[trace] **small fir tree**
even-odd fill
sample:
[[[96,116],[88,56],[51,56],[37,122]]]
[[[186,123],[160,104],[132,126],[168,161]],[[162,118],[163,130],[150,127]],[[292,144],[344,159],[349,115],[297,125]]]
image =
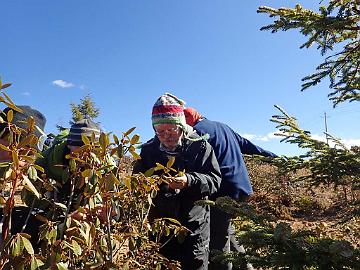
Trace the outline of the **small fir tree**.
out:
[[[88,94],[83,98],[81,99],[79,104],[70,103],[72,104],[70,104],[72,112],[72,121],[70,121],[70,125],[71,123],[79,121],[83,119],[88,118],[94,119],[98,117],[100,113],[100,109],[95,107],[95,103],[92,99],[90,95]]]

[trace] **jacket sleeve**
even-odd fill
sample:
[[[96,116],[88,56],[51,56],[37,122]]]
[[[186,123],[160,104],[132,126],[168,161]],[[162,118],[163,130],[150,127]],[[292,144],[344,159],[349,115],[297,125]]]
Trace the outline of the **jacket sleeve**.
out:
[[[235,135],[239,144],[241,151],[243,154],[254,155],[259,155],[267,157],[277,157],[277,155],[256,145],[254,144],[250,141],[236,133],[235,134]]]
[[[219,165],[215,156],[213,148],[207,142],[203,142],[204,146],[197,154],[195,164],[196,168],[192,172],[186,173],[188,184],[187,188],[189,193],[203,197],[211,195],[218,191],[221,183],[221,174],[220,170]]]
[[[146,171],[145,170],[143,164],[141,160],[136,160],[133,166],[132,173],[135,174],[142,172]]]

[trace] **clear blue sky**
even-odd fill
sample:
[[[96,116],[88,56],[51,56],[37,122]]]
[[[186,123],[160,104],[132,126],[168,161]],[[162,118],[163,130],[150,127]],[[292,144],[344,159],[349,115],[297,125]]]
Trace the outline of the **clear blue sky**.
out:
[[[5,82],[14,83],[7,92],[17,104],[28,104],[44,113],[47,118],[46,132],[56,132],[55,124],[67,126],[71,116],[69,103],[77,103],[89,92],[101,111],[99,120],[104,129],[118,134],[134,126],[144,142],[153,136],[150,117],[153,103],[163,92],[170,92],[185,100],[188,106],[195,107],[210,119],[225,122],[242,135],[248,136],[253,142],[276,153],[289,155],[298,153],[297,147],[283,143],[269,135],[276,131],[275,125],[268,120],[279,112],[272,106],[277,103],[290,114],[297,117],[301,126],[320,136],[324,130],[324,111],[328,114],[328,128],[331,133],[345,140],[360,144],[360,111],[358,103],[341,105],[334,110],[326,97],[328,82],[300,93],[301,78],[312,72],[321,59],[315,48],[300,51],[299,47],[305,39],[296,31],[274,34],[259,31],[260,27],[271,22],[267,15],[256,13],[257,7],[263,5],[275,7],[294,7],[299,1],[304,7],[315,8],[319,1],[199,0],[108,0],[104,1],[76,0],[51,1],[47,0],[1,0],[0,74]]]

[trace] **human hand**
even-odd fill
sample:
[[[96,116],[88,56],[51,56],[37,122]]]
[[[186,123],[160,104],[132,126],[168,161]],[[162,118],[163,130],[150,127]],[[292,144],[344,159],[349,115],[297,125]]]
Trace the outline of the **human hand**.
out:
[[[186,175],[184,174],[185,175],[174,177],[166,177],[166,179],[168,182],[169,187],[174,190],[178,189],[180,190],[187,187],[188,183]]]
[[[107,220],[107,214],[106,210],[107,210],[105,206],[100,204],[100,205],[95,206],[95,208],[90,211],[90,209],[86,207],[81,210],[82,211],[77,210],[73,212],[70,216],[74,219],[81,221],[91,221],[94,216],[95,216],[103,223],[105,223]],[[116,211],[114,210],[112,210],[110,219],[116,215]]]

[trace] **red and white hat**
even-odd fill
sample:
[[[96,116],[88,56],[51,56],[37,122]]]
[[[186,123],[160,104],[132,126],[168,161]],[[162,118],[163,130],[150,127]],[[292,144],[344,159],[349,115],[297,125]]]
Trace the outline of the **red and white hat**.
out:
[[[184,128],[186,126],[186,122],[184,112],[184,107],[185,103],[184,101],[169,93],[165,93],[165,94],[159,97],[155,103],[152,110],[152,125],[154,126],[165,123],[166,124],[176,124]]]

